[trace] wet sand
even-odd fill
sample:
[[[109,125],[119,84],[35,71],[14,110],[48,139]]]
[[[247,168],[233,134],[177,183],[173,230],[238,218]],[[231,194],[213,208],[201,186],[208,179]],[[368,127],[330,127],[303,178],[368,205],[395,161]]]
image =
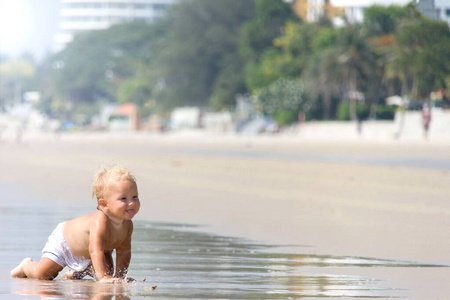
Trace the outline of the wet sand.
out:
[[[276,244],[299,246],[280,250],[300,251],[304,254],[363,257],[450,265],[450,219],[450,170],[447,166],[450,160],[449,143],[417,141],[401,142],[388,142],[348,141],[344,142],[308,141],[283,137],[233,137],[151,135],[74,134],[62,136],[57,142],[51,136],[29,139],[20,144],[0,142],[0,181],[22,183],[46,198],[85,205],[90,202],[95,210],[95,202],[90,197],[90,180],[100,164],[120,163],[130,168],[137,175],[142,207],[137,219],[145,220],[207,225],[201,229],[224,235],[243,237]],[[427,271],[411,278],[410,271],[403,273],[399,270],[390,274],[408,288],[419,289],[410,296],[427,299],[427,289],[433,290],[432,299],[449,291],[445,281],[450,272],[445,268],[435,272]]]
[[[258,244],[251,240],[212,235],[200,232],[193,226],[165,223],[136,221],[133,236],[133,255],[128,275],[138,281],[128,284],[120,284],[108,285],[95,283],[89,277],[80,281],[65,280],[61,274],[53,281],[44,281],[25,279],[10,279],[8,274],[11,263],[19,261],[27,254],[38,260],[42,245],[56,223],[81,213],[88,213],[88,208],[78,209],[59,203],[42,200],[29,202],[24,206],[25,199],[17,205],[0,205],[0,240],[7,240],[11,246],[7,248],[0,248],[0,294],[9,299],[19,295],[41,295],[42,299],[114,299],[145,299],[149,297],[163,299],[295,299],[312,297],[327,298],[393,298],[405,296],[407,292],[392,282],[368,275],[372,269],[407,270],[413,272],[439,268],[438,266],[395,261],[350,257],[324,256],[278,253],[276,245]],[[5,196],[19,186],[0,184],[0,189]],[[21,226],[23,218],[27,218],[27,226]],[[354,270],[359,271],[353,275]],[[15,195],[20,197],[20,192]]]

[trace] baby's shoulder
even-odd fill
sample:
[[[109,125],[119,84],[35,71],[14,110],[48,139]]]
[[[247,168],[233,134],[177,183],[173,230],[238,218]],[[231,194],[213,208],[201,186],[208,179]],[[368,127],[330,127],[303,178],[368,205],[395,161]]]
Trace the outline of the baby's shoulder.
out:
[[[66,223],[71,227],[85,228],[87,229],[92,227],[93,226],[98,227],[98,226],[102,227],[102,224],[106,224],[107,220],[103,215],[96,212],[94,212],[84,215],[83,215],[68,221]]]
[[[98,213],[101,211],[96,211],[94,212],[79,216],[69,221],[76,221],[87,222],[99,219],[105,214],[101,213]]]

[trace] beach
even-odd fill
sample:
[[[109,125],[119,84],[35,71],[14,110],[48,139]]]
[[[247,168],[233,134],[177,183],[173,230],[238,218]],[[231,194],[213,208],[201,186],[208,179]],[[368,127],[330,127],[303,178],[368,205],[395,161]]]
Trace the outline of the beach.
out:
[[[23,184],[42,198],[73,203],[82,206],[91,205],[94,211],[96,204],[90,195],[90,180],[100,165],[120,163],[131,169],[137,177],[142,206],[136,220],[202,225],[199,230],[227,236],[240,237],[280,246],[280,251],[297,252],[304,254],[363,257],[434,264],[450,265],[450,239],[448,235],[450,227],[450,154],[448,141],[373,141],[352,139],[342,141],[319,139],[304,139],[286,136],[222,136],[199,133],[181,134],[144,134],[75,133],[54,137],[49,135],[25,139],[20,143],[4,141],[0,143],[0,181]],[[407,279],[399,269],[379,275],[399,281],[407,288],[418,288],[410,297],[420,299],[437,299],[449,292],[444,280],[450,273],[447,268],[441,268],[434,273],[428,270]],[[384,271],[374,270],[374,274]]]

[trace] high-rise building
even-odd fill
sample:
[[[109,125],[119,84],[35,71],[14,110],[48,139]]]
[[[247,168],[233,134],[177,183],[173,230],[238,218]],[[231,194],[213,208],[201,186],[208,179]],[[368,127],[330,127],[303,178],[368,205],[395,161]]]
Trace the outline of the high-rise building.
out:
[[[137,21],[151,22],[162,15],[167,8],[181,0],[61,0],[61,5],[60,14],[61,18],[60,27],[60,32],[55,38],[57,49],[61,49],[72,40],[74,35],[81,32],[106,29],[113,25],[126,22]]]

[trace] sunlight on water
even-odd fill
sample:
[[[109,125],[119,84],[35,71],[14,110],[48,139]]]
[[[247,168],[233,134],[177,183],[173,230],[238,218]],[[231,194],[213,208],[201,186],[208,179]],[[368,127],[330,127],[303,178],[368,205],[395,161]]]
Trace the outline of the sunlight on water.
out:
[[[272,250],[280,247],[242,239],[212,235],[201,232],[201,227],[163,223],[135,222],[135,231],[133,235],[133,254],[129,275],[138,281],[130,284],[100,284],[90,280],[74,281],[64,280],[60,275],[56,281],[41,281],[25,279],[10,279],[9,272],[23,257],[30,256],[34,259],[39,259],[40,252],[48,236],[56,224],[67,219],[89,212],[89,208],[68,207],[58,204],[42,201],[38,205],[25,202],[15,202],[0,205],[0,295],[12,299],[22,299],[20,295],[28,295],[25,299],[139,299],[147,297],[169,299],[294,299],[304,297],[331,298],[353,297],[358,298],[391,298],[404,297],[404,290],[393,286],[391,282],[378,278],[351,275],[347,273],[349,269],[380,268],[397,268],[438,267],[442,266],[358,257],[339,257],[278,253]]]

